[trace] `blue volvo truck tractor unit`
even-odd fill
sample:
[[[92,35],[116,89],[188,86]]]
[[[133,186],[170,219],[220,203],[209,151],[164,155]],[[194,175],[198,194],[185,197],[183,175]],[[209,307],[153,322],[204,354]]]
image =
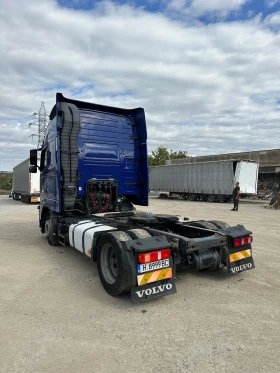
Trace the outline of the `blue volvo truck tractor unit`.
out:
[[[147,139],[145,115],[143,108],[124,109],[95,104],[66,98],[60,93],[56,94],[56,103],[51,112],[49,125],[41,149],[30,150],[30,172],[40,172],[40,191],[39,224],[42,233],[46,235],[50,245],[60,245],[71,246],[97,262],[99,277],[104,288],[111,296],[129,292],[133,301],[137,302],[158,297],[176,292],[175,280],[176,270],[184,268],[194,270],[226,268],[231,275],[254,268],[251,243],[253,234],[241,225],[231,227],[222,221],[191,221],[167,214],[152,214],[136,210],[135,205],[148,206],[148,188]],[[40,155],[40,166],[36,165]]]

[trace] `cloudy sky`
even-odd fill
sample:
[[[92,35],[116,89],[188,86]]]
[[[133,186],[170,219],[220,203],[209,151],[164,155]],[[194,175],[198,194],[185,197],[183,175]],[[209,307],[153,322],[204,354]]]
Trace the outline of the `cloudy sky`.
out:
[[[125,108],[144,107],[147,121],[149,153],[159,146],[167,146],[169,150],[185,150],[191,156],[280,148],[280,0],[140,0],[122,1],[66,0],[0,0],[1,47],[0,70],[0,170],[9,170],[29,156],[29,149],[37,146],[36,125],[29,127],[29,123],[36,123],[37,117],[31,114],[38,112],[43,100],[48,114],[54,104],[56,92],[61,92],[66,97]]]

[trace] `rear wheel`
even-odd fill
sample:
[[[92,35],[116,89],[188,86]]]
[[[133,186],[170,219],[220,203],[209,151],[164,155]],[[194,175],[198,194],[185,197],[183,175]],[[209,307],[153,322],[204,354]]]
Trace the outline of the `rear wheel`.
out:
[[[212,225],[213,224],[219,229],[227,228],[231,226],[225,222],[216,220],[211,220],[209,221]]]
[[[196,199],[195,194],[190,194],[189,197],[190,202],[191,201],[195,201],[195,197]]]
[[[104,288],[110,295],[115,296],[129,291],[131,286],[131,277],[129,260],[127,251],[121,246],[121,241],[131,240],[131,237],[125,232],[118,231],[116,232],[111,232],[103,234],[98,244],[97,259],[97,263],[100,280]]]
[[[151,237],[150,232],[149,234],[146,230],[142,229],[137,229],[137,228],[135,229],[131,229],[127,232],[131,235],[133,239],[136,238],[146,238]]]
[[[207,201],[210,202],[214,202],[215,200],[215,196],[213,195],[208,195],[207,197]]]
[[[21,198],[22,203],[27,203],[28,205],[31,201],[31,199],[29,195],[22,195]]]
[[[195,226],[194,227],[204,228],[212,230],[217,230],[217,226],[212,223],[212,222],[202,220],[198,220],[200,221],[191,222],[187,225]]]

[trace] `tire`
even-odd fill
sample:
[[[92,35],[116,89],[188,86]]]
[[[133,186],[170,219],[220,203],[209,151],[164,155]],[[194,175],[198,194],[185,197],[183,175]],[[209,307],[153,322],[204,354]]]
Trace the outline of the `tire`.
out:
[[[148,225],[157,224],[158,222],[158,221],[155,217],[151,216],[136,216],[138,215],[130,217],[129,216],[129,220],[130,222],[142,225]]]
[[[191,201],[195,201],[196,198],[195,194],[189,194],[189,200]]]
[[[221,229],[230,227],[230,225],[225,222],[216,220],[213,220],[209,221],[210,223],[215,225],[218,229]]]
[[[207,195],[207,202],[214,202],[215,200],[215,196],[213,195]]]
[[[53,246],[58,246],[59,244],[58,234],[57,225],[57,221],[56,217],[50,215],[50,213],[48,212],[46,217],[45,218],[45,232],[47,236],[47,240],[50,245]]]
[[[22,203],[26,203],[27,204],[31,203],[31,200],[29,195],[22,195],[21,200]]]
[[[100,280],[106,292],[113,296],[119,295],[128,292],[131,287],[131,271],[129,261],[128,252],[121,246],[121,241],[131,240],[131,237],[127,233],[120,231],[104,233],[98,242],[97,253],[97,264]]]
[[[212,222],[201,220],[202,221],[191,222],[189,225],[196,227],[208,229],[213,230],[217,230],[217,226],[212,223]]]
[[[147,230],[141,229],[137,229],[137,228],[135,229],[130,229],[130,230],[126,232],[129,233],[133,239],[142,238],[146,238],[151,237],[151,234],[146,231]]]
[[[154,216],[161,224],[161,222],[164,223],[166,222],[167,223],[177,222],[179,219],[179,217],[174,215],[160,214],[154,214]]]

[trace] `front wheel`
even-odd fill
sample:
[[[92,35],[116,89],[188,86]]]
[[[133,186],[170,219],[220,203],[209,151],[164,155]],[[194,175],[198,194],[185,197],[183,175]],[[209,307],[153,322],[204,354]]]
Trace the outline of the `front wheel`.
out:
[[[104,233],[98,244],[97,257],[97,263],[100,280],[104,288],[110,295],[115,296],[128,292],[131,287],[131,270],[129,262],[128,253],[121,245],[121,241],[131,240],[131,237],[127,233],[119,231]]]
[[[48,243],[52,246],[58,246],[59,244],[58,234],[57,223],[57,218],[48,213],[45,219],[45,232],[47,236]]]

